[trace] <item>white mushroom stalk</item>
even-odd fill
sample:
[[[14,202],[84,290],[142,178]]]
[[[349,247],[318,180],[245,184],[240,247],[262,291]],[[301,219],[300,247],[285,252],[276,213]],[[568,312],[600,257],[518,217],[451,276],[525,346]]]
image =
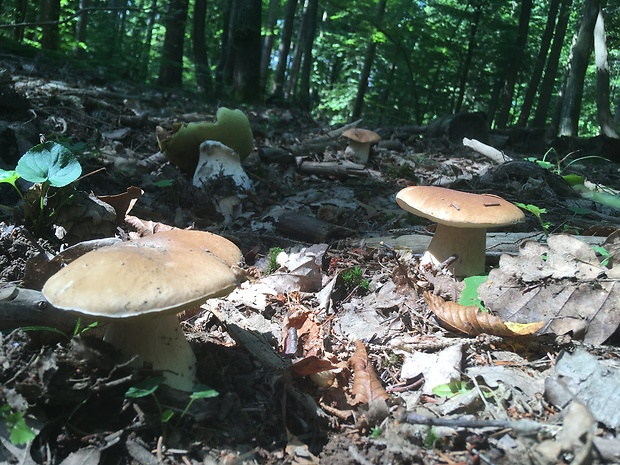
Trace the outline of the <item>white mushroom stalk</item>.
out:
[[[421,261],[421,265],[431,264],[435,269],[445,264],[447,269],[458,270],[459,276],[471,276],[483,274],[485,269],[486,247],[486,228],[460,228],[438,223],[432,239]],[[454,257],[453,261],[448,259]]]

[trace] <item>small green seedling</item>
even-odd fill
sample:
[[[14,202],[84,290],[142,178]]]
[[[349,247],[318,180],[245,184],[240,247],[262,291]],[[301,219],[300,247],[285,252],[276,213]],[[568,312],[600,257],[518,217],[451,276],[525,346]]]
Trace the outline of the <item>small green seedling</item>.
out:
[[[5,404],[0,407],[0,416],[4,421],[9,434],[9,439],[13,445],[21,445],[26,444],[34,439],[36,435],[32,429],[26,424],[23,413],[13,411],[10,406]]]
[[[542,161],[534,157],[528,157],[524,160],[535,163],[542,167],[542,168],[550,170],[563,177],[569,184],[574,185],[572,182],[579,182],[580,177],[583,184],[583,177],[573,174],[563,175],[562,173],[573,164],[588,159],[599,159],[603,161],[609,162],[609,160],[603,157],[594,155],[581,157],[575,159],[565,164],[563,163],[576,152],[571,152],[561,159],[554,148],[550,148],[543,156]],[[555,163],[550,162],[547,158],[552,154],[555,156]]]
[[[379,426],[375,426],[371,429],[370,433],[370,437],[374,439],[380,438],[383,433],[383,431],[381,427]]]
[[[274,247],[269,249],[267,259],[267,265],[265,269],[265,274],[271,274],[275,272],[281,266],[277,262],[277,258],[280,253],[285,250],[279,247],[278,247]]]
[[[174,179],[164,179],[157,181],[153,182],[153,185],[160,188],[172,187],[174,184]]]
[[[535,205],[531,204],[525,204],[517,202],[515,205],[533,214],[537,219],[546,236],[549,234],[552,223],[544,221],[541,215],[548,213],[545,208],[541,208]]]
[[[606,266],[608,265],[610,260],[611,260],[611,254],[602,246],[593,246],[594,251],[598,254],[602,256],[604,258],[600,261],[602,266]]]
[[[353,267],[353,268],[343,271],[341,275],[345,286],[348,290],[352,290],[358,287],[368,292],[370,283],[369,280],[363,278],[363,270],[358,266]]]
[[[462,292],[460,299],[458,302],[460,305],[469,306],[476,306],[482,311],[487,311],[482,302],[478,294],[478,287],[482,284],[488,281],[488,276],[471,276],[464,279],[465,287]]]
[[[134,399],[143,397],[152,396],[156,405],[160,416],[160,420],[163,425],[167,423],[174,417],[174,412],[169,409],[163,410],[159,401],[155,393],[159,387],[166,380],[162,377],[152,377],[143,380],[134,386],[130,387],[125,394],[126,398]],[[197,385],[195,390],[190,396],[190,400],[179,417],[178,422],[182,419],[189,410],[195,400],[200,399],[212,398],[218,396],[218,392],[203,385]]]
[[[56,209],[49,210],[47,205],[50,188],[63,188],[72,183],[80,177],[82,170],[80,163],[68,149],[61,145],[54,142],[44,142],[33,147],[24,154],[18,162],[15,170],[0,170],[0,183],[7,183],[13,186],[24,202],[24,214],[27,226],[37,235],[41,235],[50,224],[50,220],[56,213]],[[17,186],[16,182],[20,177],[34,184],[24,195]],[[70,199],[69,195],[65,201]]]

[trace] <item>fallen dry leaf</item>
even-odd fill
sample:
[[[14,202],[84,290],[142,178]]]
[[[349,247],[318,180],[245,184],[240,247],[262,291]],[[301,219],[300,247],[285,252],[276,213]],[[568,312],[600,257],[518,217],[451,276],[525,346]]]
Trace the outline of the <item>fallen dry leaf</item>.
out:
[[[499,266],[490,272],[488,282],[478,287],[478,294],[488,307],[494,309],[502,319],[514,321],[534,321],[543,320],[549,322],[544,331],[560,335],[571,333],[573,338],[591,344],[601,344],[611,337],[620,325],[620,280],[614,276],[617,270],[604,267],[590,245],[574,237],[566,235],[551,235],[547,241],[547,246],[530,240],[522,245],[518,256],[501,255]]]
[[[119,225],[125,221],[125,217],[131,210],[139,198],[143,195],[144,191],[136,186],[130,186],[124,193],[112,195],[103,195],[97,196],[98,199],[112,206],[116,213],[116,220]]]
[[[382,399],[387,400],[389,396],[381,384],[373,368],[368,362],[367,353],[365,348],[360,340],[355,341],[356,351],[350,359],[349,364],[353,372],[354,381],[352,391],[355,403],[361,403],[365,404],[377,399]]]
[[[424,299],[431,310],[437,317],[445,328],[454,331],[464,333],[471,336],[475,336],[483,333],[493,335],[511,337],[533,334],[544,326],[545,322],[537,322],[525,324],[511,323],[504,323],[502,319],[487,312],[483,312],[476,306],[464,306],[454,302],[444,300],[440,297],[425,290]]]

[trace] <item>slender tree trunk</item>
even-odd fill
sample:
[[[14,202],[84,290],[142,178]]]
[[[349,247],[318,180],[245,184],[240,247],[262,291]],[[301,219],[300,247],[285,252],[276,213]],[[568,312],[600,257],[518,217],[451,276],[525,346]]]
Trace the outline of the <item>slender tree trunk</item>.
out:
[[[197,84],[200,92],[210,99],[214,96],[214,92],[207,50],[206,37],[206,16],[208,5],[208,0],[195,0],[194,6],[193,17],[192,37],[193,55],[194,60]]]
[[[170,0],[168,14],[165,23],[166,30],[162,52],[162,56],[158,81],[158,85],[169,87],[182,87],[183,58],[185,31],[188,13],[189,0]]]
[[[291,64],[289,69],[284,98],[287,99],[291,98],[295,93],[300,72],[303,54],[303,45],[307,27],[307,17],[306,13],[308,6],[309,0],[306,0],[304,7],[304,11],[297,35],[297,39],[295,43]]]
[[[555,84],[558,71],[562,48],[565,38],[573,0],[561,0],[561,4],[552,44],[549,54],[538,96],[538,101],[534,117],[531,123],[531,127],[541,128],[545,127],[551,104],[551,100],[554,93]],[[555,130],[553,134],[555,137]]]
[[[146,29],[144,44],[140,49],[137,59],[137,78],[140,80],[145,81],[149,75],[150,57],[151,53],[153,30],[157,13],[157,0],[151,0],[149,10],[145,27]]]
[[[457,113],[461,112],[464,96],[472,61],[473,55],[476,45],[476,37],[479,24],[482,17],[483,6],[481,2],[477,2],[475,7],[474,14],[470,27],[469,37],[466,55],[460,75],[458,96],[454,106],[454,112]]]
[[[356,97],[354,104],[351,119],[355,120],[359,119],[361,115],[369,79],[371,72],[376,50],[376,42],[371,38],[367,45],[362,70],[360,76]],[[380,26],[382,22],[385,13],[387,0],[379,0],[375,15],[375,23]]]
[[[49,50],[58,50],[60,41],[58,22],[60,18],[60,0],[44,0],[43,4],[44,8],[42,16],[45,23],[50,23],[42,25],[41,48]]]
[[[217,98],[221,98],[226,93],[226,89],[232,85],[232,79],[234,60],[234,49],[232,46],[231,29],[231,25],[234,12],[235,2],[225,1],[222,14],[222,39],[220,56],[216,67],[215,78],[215,94]]]
[[[504,128],[508,123],[512,106],[515,86],[522,59],[527,41],[532,5],[532,0],[522,0],[517,38],[513,52],[510,57],[510,62],[504,82],[503,91],[500,107],[496,122],[497,128]]]
[[[299,92],[296,99],[303,109],[310,110],[311,106],[310,88],[313,60],[312,53],[317,26],[318,0],[309,0],[305,15],[306,15],[306,29],[303,44],[303,65],[301,69]]]
[[[25,22],[26,18],[27,8],[28,4],[27,0],[17,0],[15,10],[15,14],[14,19],[16,24]],[[24,26],[19,26],[14,29],[14,39],[17,41],[22,42],[24,38],[24,33],[25,29]]]
[[[594,46],[596,69],[596,91],[597,113],[601,134],[609,137],[618,138],[618,133],[615,126],[611,112],[610,103],[610,86],[609,67],[607,57],[606,35],[605,31],[603,14],[601,8],[599,10],[594,30]]]
[[[565,92],[562,96],[562,102],[558,132],[558,136],[578,136],[578,126],[583,94],[584,82],[588,63],[588,59],[591,53],[593,42],[593,34],[595,25],[600,7],[600,0],[585,0],[584,12],[581,19],[578,33],[572,48],[568,66],[568,75]]]
[[[298,0],[287,0],[284,15],[284,21],[280,41],[278,62],[274,74],[273,81],[272,98],[278,100],[284,98],[284,88],[288,57],[291,45],[291,41],[293,33],[295,16]]]
[[[269,67],[273,45],[275,26],[278,18],[279,0],[270,0],[267,21],[265,28],[265,33],[263,40],[261,56],[260,75],[260,84],[261,92],[263,92],[266,88]]]
[[[74,48],[74,52],[77,58],[81,59],[85,57],[85,50],[83,45],[86,41],[87,37],[88,13],[89,12],[85,11],[80,14],[77,19],[77,23],[76,38],[77,44]],[[84,9],[90,7],[90,0],[79,0],[78,5],[79,9]]]
[[[560,0],[551,0],[545,29],[541,38],[541,43],[532,74],[521,109],[521,112],[516,126],[525,127],[528,121],[537,91],[544,69],[547,56],[550,48],[558,12],[559,8]]]
[[[233,78],[233,94],[235,99],[242,102],[255,102],[261,100],[260,75],[261,29],[261,12],[262,4],[261,0],[236,0],[234,24],[231,44],[235,51]]]

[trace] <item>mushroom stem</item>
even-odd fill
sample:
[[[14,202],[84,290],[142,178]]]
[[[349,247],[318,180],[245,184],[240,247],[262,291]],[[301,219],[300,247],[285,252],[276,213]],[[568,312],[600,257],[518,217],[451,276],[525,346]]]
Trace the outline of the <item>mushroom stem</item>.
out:
[[[455,254],[458,258],[447,267],[456,277],[462,277],[478,275],[483,275],[485,271],[486,245],[486,228],[459,228],[438,223],[433,237],[429,246],[422,259],[421,264],[431,264],[436,267]]]
[[[351,140],[350,140],[347,148],[345,151],[353,154],[357,163],[361,164],[365,164],[368,162],[370,151],[370,143],[363,143]]]
[[[108,323],[104,339],[118,349],[126,359],[139,355],[134,365],[141,366],[146,362],[152,365],[153,370],[162,370],[167,384],[176,389],[184,391],[192,391],[196,382],[196,358],[189,343],[184,335],[176,314],[172,313],[167,315],[128,319],[124,319]]]

